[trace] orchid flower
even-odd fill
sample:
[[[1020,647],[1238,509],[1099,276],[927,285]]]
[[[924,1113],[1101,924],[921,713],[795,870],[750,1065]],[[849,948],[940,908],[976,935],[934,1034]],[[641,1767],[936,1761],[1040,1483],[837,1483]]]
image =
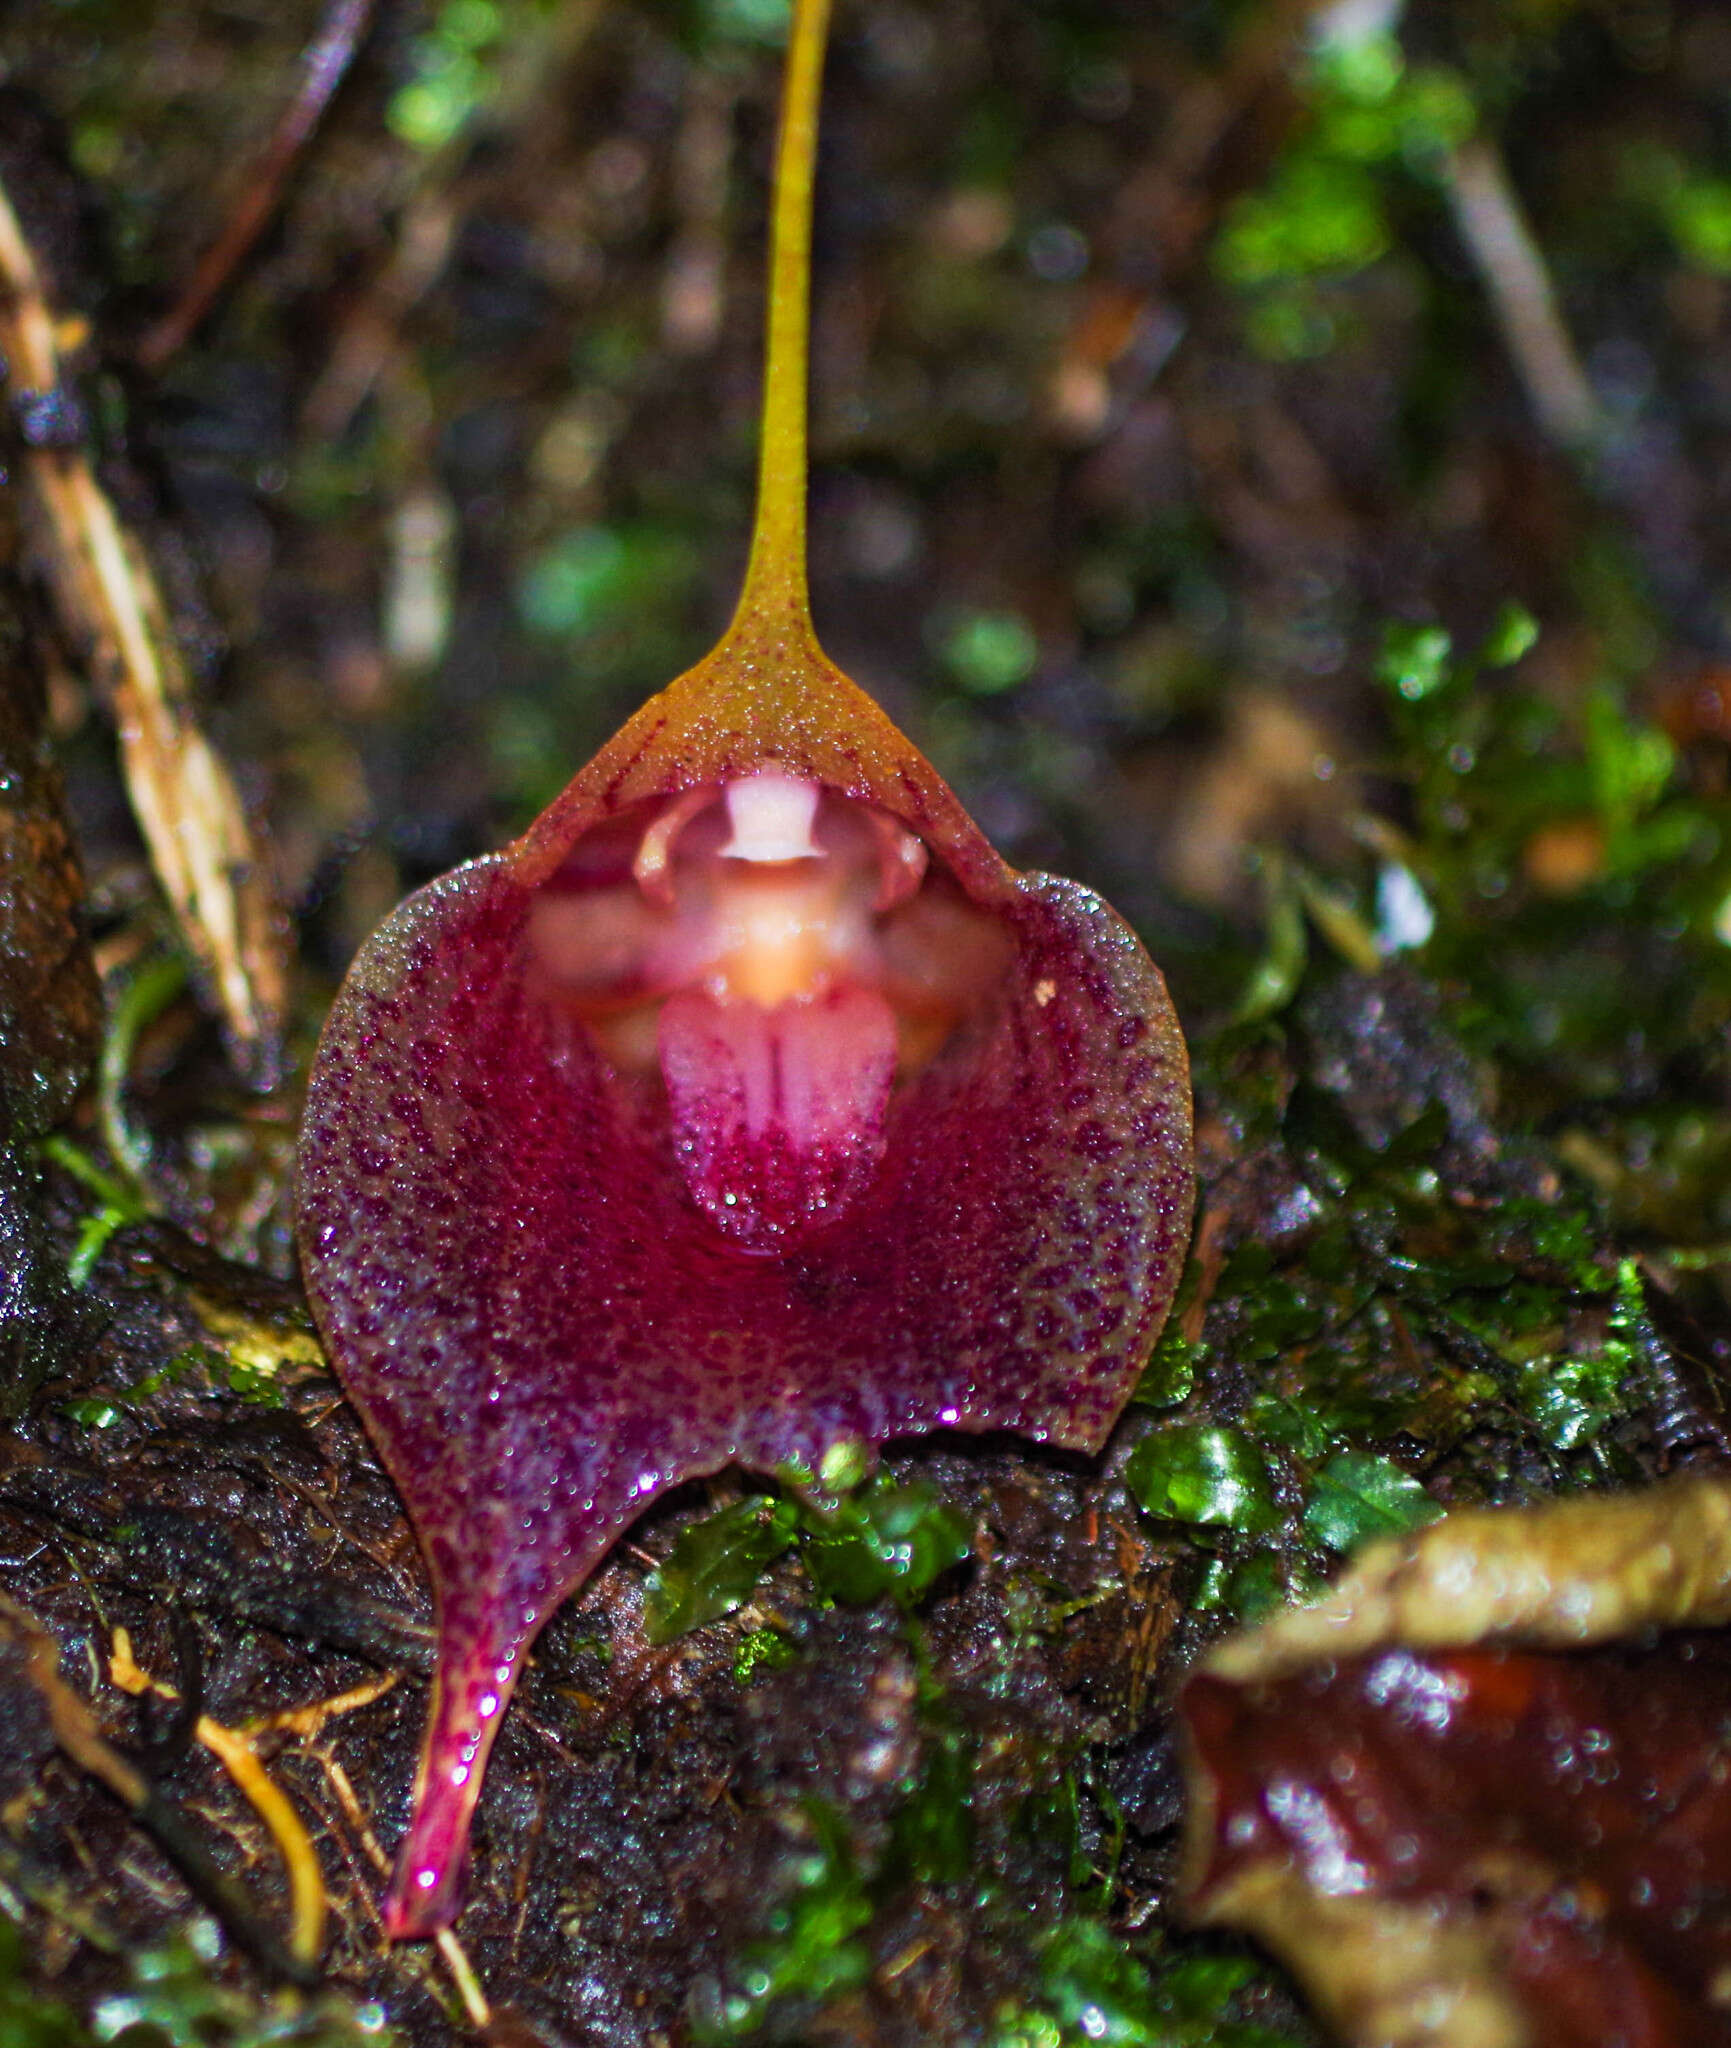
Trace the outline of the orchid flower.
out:
[[[298,1230],[310,1299],[332,1362],[398,1486],[425,1551],[437,1602],[440,1650],[410,1823],[384,1909],[393,1938],[432,1935],[456,1913],[469,1826],[493,1738],[536,1632],[654,1497],[724,1466],[820,1471],[828,1453],[934,1429],[1008,1430],[1070,1449],[1097,1450],[1136,1380],[1172,1297],[1189,1232],[1192,1174],[1186,1050],[1159,974],[1126,924],[1081,886],[1008,868],[920,754],[817,645],[805,573],[806,362],[812,163],[827,0],[797,0],[778,146],[767,369],[755,535],[740,603],[716,650],[641,709],[515,843],[427,885],[363,946],[330,1013],[311,1076],[299,1157]]]

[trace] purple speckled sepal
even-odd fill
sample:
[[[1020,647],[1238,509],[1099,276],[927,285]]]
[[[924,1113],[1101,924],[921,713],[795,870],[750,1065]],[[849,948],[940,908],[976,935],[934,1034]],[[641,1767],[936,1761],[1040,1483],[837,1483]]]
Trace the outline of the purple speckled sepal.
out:
[[[571,1014],[541,987],[527,936],[529,893],[504,855],[455,872],[411,898],[367,943],[333,1009],[311,1078],[300,1160],[299,1232],[307,1284],[331,1358],[405,1499],[433,1572],[441,1632],[436,1694],[407,1838],[387,1905],[387,1930],[399,1939],[433,1933],[455,1914],[468,1826],[491,1741],[529,1642],[649,1499],[673,1484],[737,1461],[758,1471],[935,1428],[1005,1429],[1077,1449],[1097,1448],[1128,1395],[1174,1292],[1191,1218],[1190,1116],[1184,1047],[1158,973],[1126,926],[1090,892],[1046,877],[1009,875],[989,906],[1010,940],[1002,987],[890,1101],[876,1180],[835,1225],[777,1257],[739,1250],[691,1198],[659,1085],[615,1073]]]

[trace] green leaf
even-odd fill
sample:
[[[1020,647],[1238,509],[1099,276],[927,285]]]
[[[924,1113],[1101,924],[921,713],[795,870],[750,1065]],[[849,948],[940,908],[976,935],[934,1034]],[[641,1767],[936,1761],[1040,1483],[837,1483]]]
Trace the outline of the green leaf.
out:
[[[1039,642],[1025,620],[1015,613],[975,611],[952,617],[937,634],[939,656],[960,688],[972,696],[992,696],[1008,690],[1025,681],[1039,662]]]
[[[1304,1514],[1305,1531],[1312,1540],[1338,1552],[1348,1553],[1374,1537],[1401,1534],[1439,1519],[1445,1511],[1425,1491],[1421,1484],[1387,1457],[1348,1449],[1333,1456],[1312,1479]]]
[[[958,1731],[945,1730],[932,1737],[920,1780],[892,1815],[890,1837],[881,1876],[892,1882],[957,1883],[967,1877],[974,1864],[973,1753],[967,1738]]]
[[[650,1575],[645,1592],[644,1628],[651,1642],[664,1643],[733,1611],[750,1597],[767,1567],[791,1545],[799,1512],[794,1503],[753,1495],[683,1529],[667,1559]]]
[[[866,1604],[887,1593],[909,1606],[945,1571],[966,1560],[973,1550],[969,1523],[922,1482],[899,1485],[882,1477],[857,1496],[827,1510],[808,1503],[800,1512],[805,1532],[801,1555],[815,1584],[826,1598],[848,1604]]]
[[[1454,678],[1451,666],[1452,638],[1443,627],[1398,622],[1388,626],[1376,665],[1377,678],[1409,703],[1428,699]]]
[[[1308,960],[1308,935],[1301,904],[1283,861],[1271,856],[1267,864],[1267,904],[1264,950],[1241,993],[1230,1020],[1233,1025],[1250,1024],[1281,1013],[1291,1001],[1301,983]]]
[[[98,1429],[108,1428],[120,1419],[122,1410],[113,1403],[102,1399],[80,1397],[59,1404],[59,1412],[82,1427]]]
[[[1537,642],[1540,627],[1532,614],[1511,599],[1502,606],[1479,652],[1479,661],[1486,668],[1497,669],[1509,666],[1522,658]]]
[[[1195,1385],[1198,1367],[1207,1357],[1207,1344],[1187,1340],[1178,1329],[1175,1315],[1170,1317],[1131,1395],[1132,1401],[1155,1408],[1175,1407],[1188,1397]]]
[[[776,2002],[788,1996],[818,2002],[861,1985],[871,1973],[870,1953],[857,1934],[872,1920],[872,1904],[862,1875],[837,1816],[813,1801],[804,1810],[813,1835],[812,1847],[792,1864],[790,1888],[767,1915],[765,1936],[742,1950],[725,1990],[699,1997],[691,2031],[700,2044],[725,2044],[752,2037],[769,2020]]]
[[[1264,1454],[1253,1440],[1237,1429],[1197,1424],[1176,1424],[1147,1438],[1135,1448],[1126,1464],[1125,1479],[1133,1496],[1149,1514],[1190,1524],[1226,1526],[1244,1534],[1266,1533],[1278,1526],[1281,1519]]]

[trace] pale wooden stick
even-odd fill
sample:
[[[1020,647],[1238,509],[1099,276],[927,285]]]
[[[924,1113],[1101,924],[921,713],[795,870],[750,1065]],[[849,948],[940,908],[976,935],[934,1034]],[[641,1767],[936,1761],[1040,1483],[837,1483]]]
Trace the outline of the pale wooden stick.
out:
[[[269,1086],[277,1077],[287,992],[287,930],[261,848],[252,833],[230,771],[200,729],[190,677],[149,562],[136,538],[124,529],[82,446],[28,435],[22,471],[35,524],[34,546],[66,639],[104,695],[116,724],[127,791],[153,866],[202,985],[223,1017],[234,1061],[251,1081]],[[12,401],[45,399],[62,388],[54,319],[31,250],[4,189],[0,185],[0,354],[5,358]]]

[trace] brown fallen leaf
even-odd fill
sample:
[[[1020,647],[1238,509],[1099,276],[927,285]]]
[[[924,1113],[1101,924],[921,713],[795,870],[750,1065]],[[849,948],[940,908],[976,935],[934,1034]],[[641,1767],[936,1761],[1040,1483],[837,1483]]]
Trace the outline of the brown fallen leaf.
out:
[[[1731,2038],[1731,1639],[1709,1630],[1731,1616],[1731,1480],[1694,1477],[1636,1494],[1456,1515],[1402,1541],[1376,1546],[1321,1604],[1280,1614],[1218,1647],[1182,1695],[1192,1799],[1186,1834],[1186,1885],[1192,1918],[1250,1931],[1286,1961],[1323,2017],[1355,2048],[1690,2048]]]

